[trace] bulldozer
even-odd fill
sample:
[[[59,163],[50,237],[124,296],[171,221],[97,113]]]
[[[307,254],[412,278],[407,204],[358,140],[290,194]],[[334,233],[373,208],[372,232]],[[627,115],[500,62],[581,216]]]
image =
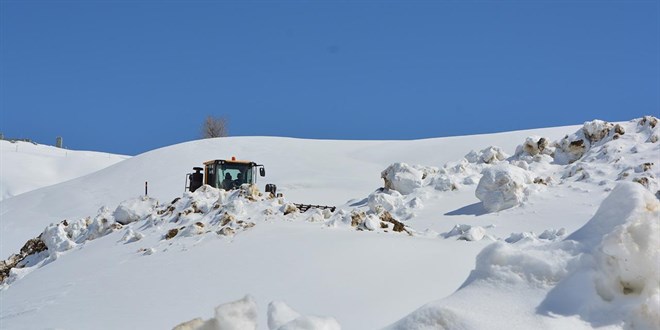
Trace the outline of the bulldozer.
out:
[[[216,159],[204,162],[204,168],[200,167],[193,167],[193,173],[186,174],[186,190],[193,192],[205,184],[219,189],[223,189],[228,191],[237,189],[244,184],[257,184],[257,172],[260,177],[265,177],[265,168],[263,164],[258,164],[251,161],[237,160],[234,156],[229,160]],[[306,204],[294,204],[302,213],[311,208],[329,209],[333,212],[336,210],[334,206]],[[265,192],[281,198],[282,194],[277,194],[277,188],[275,184],[265,184]]]

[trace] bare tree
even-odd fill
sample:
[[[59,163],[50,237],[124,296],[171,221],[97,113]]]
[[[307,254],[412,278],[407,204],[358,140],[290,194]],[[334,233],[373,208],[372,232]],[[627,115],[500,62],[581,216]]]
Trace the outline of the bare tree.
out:
[[[202,138],[208,138],[223,137],[228,136],[227,123],[227,119],[224,117],[215,117],[210,115],[205,118],[202,128]]]

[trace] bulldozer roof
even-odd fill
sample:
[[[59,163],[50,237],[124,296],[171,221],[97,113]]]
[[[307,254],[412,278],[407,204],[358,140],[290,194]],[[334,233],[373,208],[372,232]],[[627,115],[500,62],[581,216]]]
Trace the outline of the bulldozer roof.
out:
[[[208,165],[216,163],[225,164],[225,163],[244,164],[252,164],[253,166],[257,164],[255,163],[250,161],[244,160],[237,160],[234,158],[230,159],[232,160],[223,160],[221,159],[211,160],[204,162],[204,165]]]

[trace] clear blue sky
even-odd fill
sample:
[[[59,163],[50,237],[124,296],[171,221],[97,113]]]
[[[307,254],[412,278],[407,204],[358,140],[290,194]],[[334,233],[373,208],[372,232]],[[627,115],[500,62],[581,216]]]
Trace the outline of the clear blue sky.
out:
[[[6,137],[29,138],[43,144],[55,144],[55,136],[63,136],[65,147],[80,150],[94,150],[133,155],[160,147],[199,138],[202,121],[208,115],[227,116],[231,136],[281,136],[328,139],[410,139],[495,132],[530,128],[577,124],[596,118],[611,121],[627,120],[647,114],[660,115],[660,1],[78,1],[0,1],[0,130]]]

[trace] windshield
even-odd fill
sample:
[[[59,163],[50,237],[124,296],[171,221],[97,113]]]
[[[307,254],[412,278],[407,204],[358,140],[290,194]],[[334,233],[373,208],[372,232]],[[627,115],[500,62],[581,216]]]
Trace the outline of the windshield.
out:
[[[253,173],[251,164],[233,163],[218,164],[217,187],[222,188],[226,190],[234,189],[245,183],[253,183]]]

